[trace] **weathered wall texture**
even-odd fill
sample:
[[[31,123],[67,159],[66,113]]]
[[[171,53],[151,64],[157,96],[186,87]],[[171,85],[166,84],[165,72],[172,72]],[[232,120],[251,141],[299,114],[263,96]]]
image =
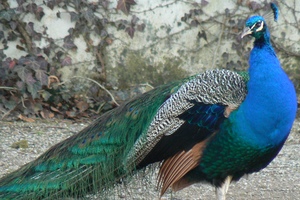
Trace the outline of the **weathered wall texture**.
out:
[[[92,51],[87,51],[87,41],[80,35],[73,40],[78,50],[67,52],[72,60],[72,65],[65,66],[60,69],[60,80],[65,81],[77,75],[90,77],[97,80],[101,71],[99,65],[105,65],[107,80],[114,88],[122,89],[135,84],[148,83],[155,86],[169,81],[200,72],[210,68],[224,68],[236,70],[242,70],[247,68],[247,61],[252,42],[249,38],[240,40],[240,34],[244,26],[244,20],[249,16],[255,14],[258,9],[260,14],[269,13],[268,20],[275,48],[279,55],[283,65],[292,76],[295,84],[299,86],[300,75],[300,1],[290,0],[279,0],[280,14],[279,21],[274,23],[268,7],[262,1],[252,2],[240,0],[236,1],[200,0],[196,1],[166,0],[155,1],[141,0],[136,0],[136,5],[132,5],[128,16],[117,9],[117,0],[111,0],[106,10],[97,10],[94,14],[99,16],[104,15],[109,22],[127,19],[130,23],[132,19],[136,23],[133,39],[123,30],[117,30],[117,26],[113,26],[108,23],[106,28],[109,35],[108,45],[100,51],[103,52],[102,63],[96,62],[98,56]],[[52,10],[40,1],[34,1],[44,8],[45,16],[34,24],[35,31],[55,40],[58,45],[63,46],[63,38],[69,34],[69,28],[75,28],[75,23],[71,22],[69,13],[73,8],[62,8],[56,7]],[[19,41],[9,42],[8,47],[4,52],[7,56],[14,57],[26,55],[26,51],[16,50],[16,44],[22,45]],[[97,47],[101,40],[98,36],[91,34],[89,43]],[[39,41],[35,41],[35,45],[42,47],[49,45],[48,41],[43,38]],[[30,21],[35,18],[31,13],[23,16],[23,21]],[[144,24],[146,28],[141,32],[137,30],[137,24]],[[11,7],[16,7],[17,3],[9,0]],[[56,16],[60,11],[60,19]]]

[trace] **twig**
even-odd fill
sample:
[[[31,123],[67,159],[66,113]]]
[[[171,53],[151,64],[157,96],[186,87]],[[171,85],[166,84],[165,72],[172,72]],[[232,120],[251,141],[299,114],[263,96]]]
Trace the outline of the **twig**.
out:
[[[221,30],[218,38],[218,42],[216,48],[214,52],[212,64],[212,66],[210,67],[215,68],[215,65],[217,57],[221,43],[223,33],[224,33],[225,24],[226,20],[226,16],[223,16],[223,22],[221,26]]]
[[[17,25],[17,29],[20,34],[21,34],[25,41],[29,54],[33,54],[33,50],[32,43],[31,39],[29,35],[24,27],[24,23],[18,20],[16,20]]]
[[[119,105],[116,101],[112,94],[102,85],[96,81],[92,79],[86,77],[78,76],[73,76],[75,77],[71,77],[71,79],[78,78],[80,78],[88,80],[96,84],[102,89],[106,92],[108,93],[112,100],[114,104],[116,104],[118,107]],[[58,85],[61,85],[65,83],[66,82],[68,81],[64,81],[65,82],[62,82]],[[69,81],[71,80],[67,80]]]
[[[96,114],[99,114],[101,109],[103,108],[104,104],[103,102],[98,108],[96,112]]]
[[[106,72],[105,63],[102,57],[101,52],[102,48],[100,48],[100,50],[94,47],[90,41],[90,36],[88,34],[84,34],[84,36],[83,37],[89,50],[94,52],[96,53],[94,53],[98,61],[100,62],[101,66],[101,71],[102,75],[101,77],[104,82],[106,81]]]
[[[10,87],[0,86],[0,89],[9,90],[18,90],[18,89],[14,87]]]
[[[50,88],[52,81],[51,79],[54,79],[58,84],[60,82],[57,76],[51,75],[49,76],[48,77],[48,83],[47,87]]]
[[[282,51],[284,52],[290,56],[300,57],[300,53],[298,53],[288,49],[287,48],[282,46],[281,44],[277,43],[272,39],[271,38],[272,43],[276,49],[280,50],[278,51]]]
[[[19,101],[15,106],[15,107],[7,112],[1,117],[1,121],[13,111],[18,105],[21,101]]]
[[[154,89],[154,87],[148,83],[144,83],[142,84],[138,84],[142,86],[147,86],[151,88],[152,89]]]
[[[294,0],[293,4],[294,4],[293,6],[289,6],[286,2],[281,0],[280,3],[281,4],[282,4],[288,8],[290,11],[291,9],[291,12],[293,15],[295,22],[295,29],[296,27],[299,31],[300,27],[299,20],[298,21],[297,16],[300,12],[300,11],[297,11],[296,8],[296,0]],[[291,23],[290,24],[291,26]]]
[[[98,59],[100,62],[102,71],[101,72],[103,75],[104,81],[106,81],[106,73],[105,64],[101,54],[101,51],[100,53],[97,49],[96,51],[96,55]]]
[[[27,108],[25,105],[24,100],[23,96],[22,98],[21,96],[21,100],[23,108]]]

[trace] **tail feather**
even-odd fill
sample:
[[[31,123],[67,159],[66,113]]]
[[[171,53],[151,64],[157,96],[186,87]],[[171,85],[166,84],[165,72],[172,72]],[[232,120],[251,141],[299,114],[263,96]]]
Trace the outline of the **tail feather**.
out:
[[[128,175],[135,169],[135,165],[127,165],[126,160],[129,152],[134,146],[135,142],[139,136],[146,133],[148,127],[160,106],[187,79],[159,87],[115,109],[104,114],[92,124],[77,134],[61,142],[54,146],[34,161],[25,165],[18,170],[7,175],[0,179],[0,199],[54,199],[70,197],[84,196],[89,193],[103,190],[113,185],[123,177]]]
[[[10,174],[5,180],[5,176],[1,181],[0,192],[0,199],[43,199],[47,198],[52,199],[52,197],[60,197],[60,198],[72,196],[80,196],[107,188],[114,184],[117,180],[128,173],[121,165],[122,161],[114,159],[114,162],[107,162],[107,159],[103,160],[102,156],[100,160],[97,155],[79,159],[75,162],[70,159],[65,160],[63,163],[52,164],[48,164],[43,163],[42,165],[35,167],[31,166],[26,172],[21,175],[19,173],[15,174]],[[116,166],[115,163],[119,163]]]
[[[0,188],[0,199],[54,199],[54,197],[64,198],[65,197],[69,197],[70,195],[79,197],[90,192],[97,191],[100,189],[96,186],[102,186],[108,183],[109,179],[107,173],[106,175],[107,179],[105,180],[98,177],[101,173],[102,169],[98,166],[81,166],[75,170],[74,169],[64,170],[59,170],[51,172],[45,172],[37,173],[31,176],[26,178],[26,180],[18,180],[22,182],[22,183],[15,182]]]

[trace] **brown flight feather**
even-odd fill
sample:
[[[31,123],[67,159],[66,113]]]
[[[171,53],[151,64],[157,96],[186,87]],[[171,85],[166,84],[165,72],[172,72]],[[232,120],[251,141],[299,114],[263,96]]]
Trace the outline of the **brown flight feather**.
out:
[[[214,134],[208,138],[207,139],[196,144],[188,151],[183,151],[179,152],[172,157],[171,157],[164,161],[160,168],[158,176],[158,186],[161,187],[161,196],[163,195],[170,186],[172,186],[172,189],[178,190],[183,189],[183,188],[192,184],[194,184],[183,178],[186,174],[197,166],[198,166],[203,150],[205,147],[207,142]]]

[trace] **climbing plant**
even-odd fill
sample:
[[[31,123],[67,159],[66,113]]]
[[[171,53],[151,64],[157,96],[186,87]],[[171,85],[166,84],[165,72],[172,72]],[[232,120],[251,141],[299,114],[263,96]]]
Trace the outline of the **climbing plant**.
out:
[[[132,11],[135,5],[141,3],[134,0],[118,0],[115,6],[111,6],[112,2],[108,0],[91,1],[75,0],[51,0],[39,1],[17,0],[13,8],[10,1],[4,0],[0,2],[0,40],[2,44],[0,51],[0,110],[2,119],[13,113],[21,114],[21,118],[38,116],[46,118],[57,117],[75,118],[85,116],[92,112],[103,112],[118,105],[112,93],[115,89],[110,84],[110,80],[108,80],[105,59],[107,49],[116,39],[121,40],[124,38],[116,38],[114,30],[124,32],[134,41],[136,33],[145,31],[146,25],[139,17],[142,13]],[[250,39],[241,41],[239,35],[244,28],[245,16],[258,12],[266,12],[269,7],[268,2],[246,1],[237,1],[236,9],[231,10],[227,9],[222,10],[214,15],[209,15],[206,10],[210,1],[203,0],[195,2],[189,2],[192,8],[180,17],[178,24],[188,25],[183,31],[194,29],[199,30],[197,34],[190,37],[197,37],[199,41],[205,41],[200,48],[204,49],[208,46],[216,46],[215,50],[212,54],[212,67],[225,68],[232,70],[245,70],[250,49],[246,44]],[[61,81],[60,69],[66,66],[71,66],[81,64],[73,60],[71,54],[78,52],[78,47],[74,41],[78,38],[83,39],[87,47],[85,51],[93,54],[94,60],[90,61],[82,61],[89,65],[91,61],[95,67],[91,69],[97,74],[96,80],[87,78],[84,79],[97,84],[86,86],[79,85],[72,87],[66,87],[66,80]],[[37,23],[45,17],[45,8],[57,11],[55,18],[59,19],[67,15],[70,23],[74,23],[73,28],[68,29],[68,35],[58,39],[52,38],[48,33],[48,27],[46,23],[41,28],[37,28]],[[166,70],[170,69],[169,63],[183,63],[180,59],[169,61],[161,65],[167,66],[163,69],[159,69],[163,75],[159,76],[152,72],[153,66],[146,63],[144,59],[139,59],[138,54],[126,56],[133,57],[134,61],[129,62],[133,71],[138,74],[145,73],[162,81],[181,77],[177,74],[185,74],[178,67],[174,66],[178,73],[171,77],[165,78]],[[300,54],[292,48],[293,44],[287,45],[280,43],[278,38],[274,37],[273,46],[280,52],[282,57],[293,56],[300,61]],[[290,73],[296,86],[300,89],[300,69],[287,63],[290,67],[286,70]],[[6,54],[9,43],[16,43],[16,48],[21,51],[26,52],[26,56],[16,57]],[[224,38],[233,40],[230,48],[240,59],[233,60],[231,55],[225,50],[220,48]],[[295,21],[292,25],[296,30],[300,29],[298,16],[299,12],[296,8],[290,7],[283,1],[278,2],[292,11]],[[210,32],[204,27],[215,24],[221,27],[216,39],[210,40]],[[120,79],[122,83],[128,80],[127,75],[139,81],[145,78],[136,78],[132,72],[120,70]],[[108,16],[112,13],[122,13],[120,18],[113,20]],[[169,33],[163,40],[173,38],[178,33]],[[248,10],[242,17],[237,10],[248,8]],[[83,77],[75,76],[70,81],[79,82]],[[178,2],[174,1],[158,7],[167,7]],[[83,89],[89,94],[83,97],[79,91]],[[31,19],[24,20],[26,15],[33,15]],[[155,7],[143,12],[151,12],[157,8]],[[285,38],[286,33],[282,31],[281,36]],[[151,45],[148,49],[144,48],[143,52],[149,50]],[[42,47],[39,43],[46,43]],[[122,84],[127,87],[131,84]],[[157,43],[161,42],[158,38]]]
[[[54,114],[69,117],[75,117],[84,111],[89,107],[87,99],[81,99],[76,95],[76,91],[71,91],[59,82],[58,71],[62,66],[68,66],[73,64],[71,56],[69,54],[71,51],[76,52],[78,48],[74,42],[75,38],[82,36],[86,43],[87,47],[86,51],[92,52],[95,56],[97,65],[97,70],[100,74],[100,81],[106,82],[106,73],[105,64],[103,60],[103,49],[112,42],[112,35],[107,29],[108,25],[117,27],[120,30],[126,31],[132,39],[136,30],[141,31],[146,27],[143,23],[138,23],[138,18],[133,15],[132,20],[128,21],[124,19],[116,21],[108,21],[105,14],[108,9],[109,4],[109,0],[102,0],[98,2],[92,2],[77,0],[53,0],[43,1],[43,4],[38,5],[35,1],[17,0],[17,8],[11,8],[9,1],[5,0],[0,3],[0,22],[2,26],[2,30],[0,30],[0,37],[3,47],[0,51],[1,64],[0,71],[0,108],[4,118],[13,111],[21,112],[23,115],[32,116],[53,117]],[[75,23],[75,27],[68,30],[69,34],[63,38],[63,45],[59,45],[60,40],[56,40],[47,35],[47,25],[43,26],[44,30],[40,32],[35,29],[35,24],[34,20],[27,22],[22,20],[25,15],[30,14],[34,14],[35,20],[39,21],[45,16],[44,9],[44,5],[53,10],[56,7],[62,8],[70,17],[70,23]],[[8,48],[8,43],[16,40],[20,41],[21,45],[17,44],[16,48],[27,53],[27,56],[23,56],[19,58],[14,58],[7,56],[3,51]],[[119,0],[116,8],[128,16],[131,6],[136,4],[134,0]],[[100,38],[100,43],[94,44],[91,38],[92,33]],[[41,40],[45,40],[47,45],[42,48],[35,44]],[[107,101],[109,105],[107,109],[113,107],[116,103]],[[62,13],[58,10],[56,16],[60,19]],[[104,107],[101,103],[99,106]]]

